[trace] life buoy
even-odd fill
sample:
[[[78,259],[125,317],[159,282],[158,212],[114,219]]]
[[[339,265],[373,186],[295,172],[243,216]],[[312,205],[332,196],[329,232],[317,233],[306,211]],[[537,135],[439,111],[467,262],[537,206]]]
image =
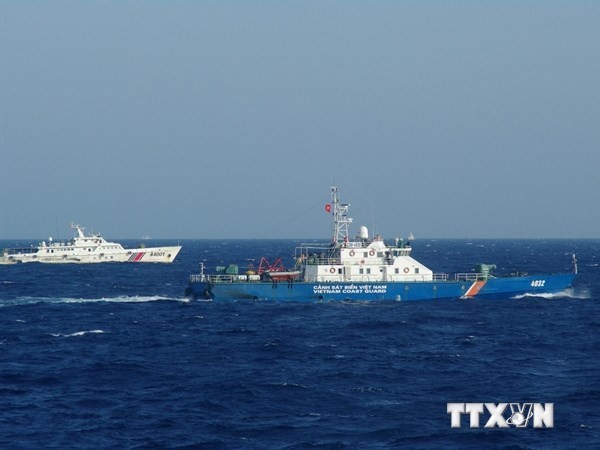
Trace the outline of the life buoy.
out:
[[[353,250],[352,249],[349,253],[350,256],[355,256],[355,251]]]
[[[332,273],[332,274],[336,272],[334,271],[336,271],[334,267],[331,267],[330,269],[330,273]]]
[[[406,267],[403,269],[404,273],[409,273],[409,269],[410,268]]]
[[[374,256],[375,255],[375,251],[374,250],[370,250],[369,253],[370,256]]]
[[[361,264],[364,264],[365,262],[364,258],[362,261],[361,259]]]

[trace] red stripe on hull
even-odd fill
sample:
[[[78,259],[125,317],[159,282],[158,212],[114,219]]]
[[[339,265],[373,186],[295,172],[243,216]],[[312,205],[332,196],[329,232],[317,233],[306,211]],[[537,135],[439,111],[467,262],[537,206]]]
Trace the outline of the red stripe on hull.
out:
[[[481,281],[476,281],[467,291],[464,295],[464,297],[468,298],[476,296],[486,283],[486,280],[479,280]]]

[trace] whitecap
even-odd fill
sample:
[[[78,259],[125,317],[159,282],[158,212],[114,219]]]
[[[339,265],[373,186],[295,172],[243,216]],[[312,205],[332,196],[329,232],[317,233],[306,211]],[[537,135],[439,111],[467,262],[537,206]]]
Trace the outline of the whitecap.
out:
[[[83,336],[87,334],[100,334],[105,333],[105,331],[100,329],[93,329],[95,330],[81,331],[68,334],[56,333],[52,333],[50,334],[54,337],[74,337]]]

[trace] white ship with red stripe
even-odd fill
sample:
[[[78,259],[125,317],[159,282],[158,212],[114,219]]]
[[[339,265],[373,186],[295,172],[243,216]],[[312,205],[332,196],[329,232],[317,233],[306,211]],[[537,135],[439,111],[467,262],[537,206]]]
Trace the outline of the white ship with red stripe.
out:
[[[182,246],[150,247],[141,246],[134,249],[126,249],[121,244],[107,241],[99,234],[85,235],[83,227],[71,224],[71,228],[75,230],[75,235],[71,240],[64,242],[53,242],[50,237],[48,244],[44,241],[34,247],[5,249],[0,259],[0,264],[9,264],[34,262],[45,263],[80,263],[127,262],[140,263],[144,262],[151,263],[172,263]]]

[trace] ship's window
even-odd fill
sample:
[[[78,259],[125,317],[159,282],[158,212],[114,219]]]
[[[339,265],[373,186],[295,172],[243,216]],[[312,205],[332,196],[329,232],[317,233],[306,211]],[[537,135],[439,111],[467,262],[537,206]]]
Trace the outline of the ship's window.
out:
[[[419,268],[415,268],[415,274],[419,274]]]
[[[368,256],[368,252],[364,252],[363,255],[364,258],[367,258]]]
[[[384,253],[382,252],[378,252],[377,255],[379,257],[383,257],[384,255]]]
[[[359,274],[363,274],[364,273],[364,269],[362,268],[359,269]]]
[[[369,268],[366,269],[368,275],[369,274],[371,273],[371,269]]]
[[[399,274],[399,268],[396,268],[395,271],[396,274]]]
[[[342,270],[340,267],[338,270],[338,274],[342,274]]]

